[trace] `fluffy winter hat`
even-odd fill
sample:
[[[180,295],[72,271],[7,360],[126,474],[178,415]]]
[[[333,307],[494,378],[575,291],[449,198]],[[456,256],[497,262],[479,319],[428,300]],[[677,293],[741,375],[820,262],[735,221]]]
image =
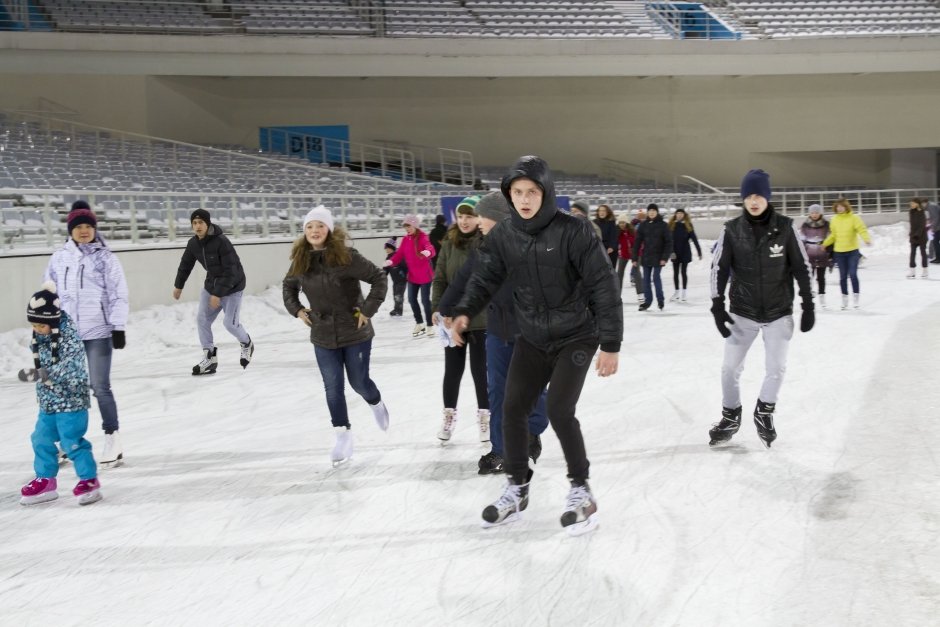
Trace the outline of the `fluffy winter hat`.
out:
[[[571,209],[577,209],[581,211],[586,214],[589,214],[590,210],[589,203],[583,200],[578,200],[571,203]]]
[[[310,221],[318,221],[326,225],[329,231],[333,232],[334,226],[334,220],[330,211],[324,205],[319,205],[308,212],[305,217],[303,223],[303,229]]]
[[[82,200],[77,200],[72,204],[71,209],[67,217],[67,228],[69,235],[75,227],[84,224],[97,228],[97,218],[87,202]]]
[[[814,203],[809,206],[807,210],[808,214],[818,213],[819,215],[824,213],[822,206],[818,203]]]
[[[418,230],[420,223],[420,219],[417,215],[409,214],[404,217],[403,222],[402,220],[403,225],[409,225]]]
[[[465,198],[457,205],[456,210],[457,214],[462,214],[477,215],[476,208],[481,198],[479,195],[473,195]],[[463,212],[460,208],[466,208]]]
[[[207,226],[211,224],[211,220],[210,215],[208,211],[200,208],[193,211],[190,217],[190,222],[192,222],[198,218],[204,222]]]
[[[480,199],[476,206],[476,213],[480,216],[498,222],[499,222],[510,216],[510,209],[508,203],[503,195],[501,191],[493,191]]]
[[[744,177],[741,184],[741,197],[746,198],[753,194],[757,194],[769,201],[771,198],[771,191],[769,175],[761,169],[751,169]]]
[[[389,248],[393,251],[397,250],[397,240],[395,237],[391,237],[385,242],[384,246],[385,248]]]
[[[54,327],[58,326],[61,317],[60,302],[55,283],[51,281],[43,283],[40,290],[31,296],[27,309],[27,320],[32,323],[47,324]]]

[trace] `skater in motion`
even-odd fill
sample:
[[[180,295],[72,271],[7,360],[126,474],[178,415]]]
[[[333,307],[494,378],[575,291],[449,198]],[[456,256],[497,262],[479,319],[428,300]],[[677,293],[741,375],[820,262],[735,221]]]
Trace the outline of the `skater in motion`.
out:
[[[834,215],[830,222],[830,233],[822,244],[824,248],[834,245],[834,260],[839,269],[842,298],[842,311],[849,308],[848,282],[852,283],[852,306],[857,309],[860,305],[860,288],[858,276],[858,268],[861,257],[858,241],[860,237],[868,246],[872,242],[864,222],[860,217],[854,213],[850,202],[845,199],[840,199],[833,204]]]
[[[344,463],[353,456],[353,440],[344,389],[344,371],[351,387],[367,402],[380,429],[388,430],[389,415],[380,393],[369,372],[372,342],[374,331],[370,319],[375,315],[385,298],[387,290],[387,278],[384,272],[346,244],[346,234],[342,228],[335,228],[332,213],[321,205],[309,211],[304,220],[303,233],[293,244],[290,267],[282,285],[283,299],[286,311],[310,327],[310,338],[324,385],[327,403],[335,435],[335,443],[330,455],[334,466]],[[368,296],[363,298],[359,281],[371,284]],[[305,307],[298,298],[301,290],[311,306]]]
[[[809,259],[812,271],[816,279],[818,288],[818,301],[822,308],[826,309],[825,291],[826,285],[826,271],[831,265],[831,258],[828,250],[823,247],[822,243],[829,234],[829,222],[823,217],[821,204],[812,204],[808,209],[808,216],[800,228],[801,239],[803,243]]]
[[[408,215],[402,220],[406,234],[402,239],[400,246],[385,262],[386,267],[394,266],[404,260],[407,266],[408,298],[416,324],[413,330],[413,337],[424,337],[432,325],[430,291],[434,270],[431,260],[437,254],[428,237],[419,227],[419,218],[415,215]],[[424,310],[424,317],[422,317],[422,305]],[[419,306],[419,294],[421,302]],[[433,336],[433,332],[427,335]]]
[[[125,327],[128,317],[128,289],[124,273],[120,262],[97,231],[97,218],[86,201],[78,200],[73,204],[67,219],[69,238],[63,247],[54,252],[46,269],[45,280],[55,283],[63,309],[74,322],[85,349],[91,385],[101,416],[105,445],[99,461],[104,468],[123,465],[123,450],[120,442],[118,412],[110,381],[113,350],[125,348]]]
[[[403,313],[403,306],[405,290],[407,285],[407,267],[403,261],[394,266],[385,266],[384,270],[389,278],[392,280],[393,290],[393,308],[389,315],[392,317],[400,317]],[[386,255],[386,260],[390,259],[397,249],[397,242],[395,236],[386,241],[384,248]]]
[[[645,311],[651,307],[655,290],[656,301],[660,310],[664,308],[665,301],[661,281],[661,272],[671,255],[673,248],[671,232],[659,213],[659,207],[654,203],[650,203],[646,210],[647,219],[637,231],[637,235],[634,242],[633,255],[634,264],[639,263],[643,266],[643,278],[644,302],[638,307],[639,311]]]
[[[692,262],[692,256],[691,245],[694,245],[697,253],[698,259],[702,260],[702,251],[696,234],[693,229],[691,218],[683,208],[675,211],[668,224],[673,245],[672,262],[675,291],[670,300],[675,301],[686,302],[686,296],[688,280],[687,272],[688,264]]]
[[[239,257],[232,244],[217,225],[212,224],[209,212],[203,209],[197,209],[191,213],[191,223],[194,235],[188,242],[181,259],[174,286],[173,298],[178,300],[197,260],[207,273],[201,294],[197,316],[197,329],[203,352],[203,359],[193,367],[192,375],[204,375],[216,373],[218,365],[218,354],[211,327],[220,312],[224,313],[223,320],[225,328],[241,343],[240,365],[246,369],[253,356],[254,345],[249,335],[240,322],[241,301],[246,284],[246,278]]]
[[[455,307],[454,340],[459,343],[470,322],[506,281],[510,283],[520,335],[516,341],[505,386],[503,431],[508,481],[500,497],[483,510],[484,525],[496,525],[512,521],[527,506],[532,473],[528,465],[528,419],[543,389],[548,385],[547,411],[552,427],[558,436],[567,462],[570,489],[560,524],[573,534],[589,531],[596,525],[597,504],[588,484],[589,466],[580,425],[574,413],[592,358],[600,345],[595,371],[604,378],[616,373],[623,329],[622,308],[615,271],[587,222],[557,210],[554,186],[548,164],[536,156],[521,157],[502,180],[501,191],[512,206],[511,216],[491,229],[479,251],[478,263],[459,304]]]
[[[84,437],[88,424],[88,408],[90,404],[88,374],[85,365],[85,350],[72,319],[61,308],[55,284],[50,281],[43,284],[40,290],[31,297],[27,310],[27,318],[33,329],[31,344],[34,363],[32,368],[20,370],[17,377],[24,382],[35,382],[39,407],[38,419],[31,440],[34,453],[35,478],[21,489],[21,505],[32,505],[57,499],[58,448],[55,443],[59,441],[72,462],[79,481],[72,492],[82,506],[101,500],[100,488],[91,443]]]
[[[910,232],[909,236],[910,250],[909,271],[906,278],[915,278],[915,259],[917,250],[920,250],[922,270],[921,278],[928,278],[928,266],[927,247],[928,241],[926,208],[929,201],[925,198],[912,198],[909,204]]]
[[[808,257],[792,219],[777,214],[769,203],[771,194],[769,175],[762,170],[751,170],[744,177],[741,185],[742,215],[727,222],[717,240],[711,269],[712,313],[719,332],[725,339],[724,357],[721,371],[723,416],[709,432],[711,446],[725,445],[740,428],[742,409],[739,383],[746,355],[758,334],[762,334],[765,348],[765,375],[753,416],[758,435],[767,449],[775,439],[774,412],[786,368],[787,351],[793,332],[794,278],[798,284],[802,305],[800,331],[807,332],[813,328],[815,322]],[[724,294],[730,276],[730,315],[726,309]]]

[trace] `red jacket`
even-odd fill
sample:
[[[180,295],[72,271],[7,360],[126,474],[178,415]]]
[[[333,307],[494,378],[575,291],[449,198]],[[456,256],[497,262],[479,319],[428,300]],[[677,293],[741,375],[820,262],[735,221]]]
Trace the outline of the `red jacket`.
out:
[[[624,230],[621,230],[619,234],[619,259],[630,260],[631,258],[631,253],[635,239],[635,234]]]

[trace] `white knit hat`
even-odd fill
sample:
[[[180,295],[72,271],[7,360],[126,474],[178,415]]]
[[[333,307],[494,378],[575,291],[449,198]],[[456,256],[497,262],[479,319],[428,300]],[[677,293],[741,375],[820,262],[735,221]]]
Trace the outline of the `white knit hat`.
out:
[[[308,212],[304,219],[303,228],[311,221],[319,221],[326,225],[329,231],[333,231],[334,225],[333,217],[330,211],[323,205],[319,205]]]

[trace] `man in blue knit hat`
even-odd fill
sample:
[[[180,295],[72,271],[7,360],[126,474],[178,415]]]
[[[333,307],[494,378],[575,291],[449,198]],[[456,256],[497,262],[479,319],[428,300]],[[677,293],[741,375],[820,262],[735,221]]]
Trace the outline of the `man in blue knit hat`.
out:
[[[770,204],[771,194],[769,175],[760,169],[748,171],[741,184],[742,214],[726,223],[716,243],[711,271],[712,313],[719,333],[726,339],[722,369],[722,418],[709,432],[711,447],[727,444],[740,427],[742,411],[739,381],[747,353],[759,333],[764,337],[766,373],[754,411],[754,420],[758,435],[767,449],[776,438],[773,416],[786,367],[787,350],[794,328],[793,314],[794,278],[797,283],[802,301],[801,332],[812,330],[815,319],[808,257],[792,219],[776,213]],[[730,313],[726,310],[724,293],[730,279]]]

